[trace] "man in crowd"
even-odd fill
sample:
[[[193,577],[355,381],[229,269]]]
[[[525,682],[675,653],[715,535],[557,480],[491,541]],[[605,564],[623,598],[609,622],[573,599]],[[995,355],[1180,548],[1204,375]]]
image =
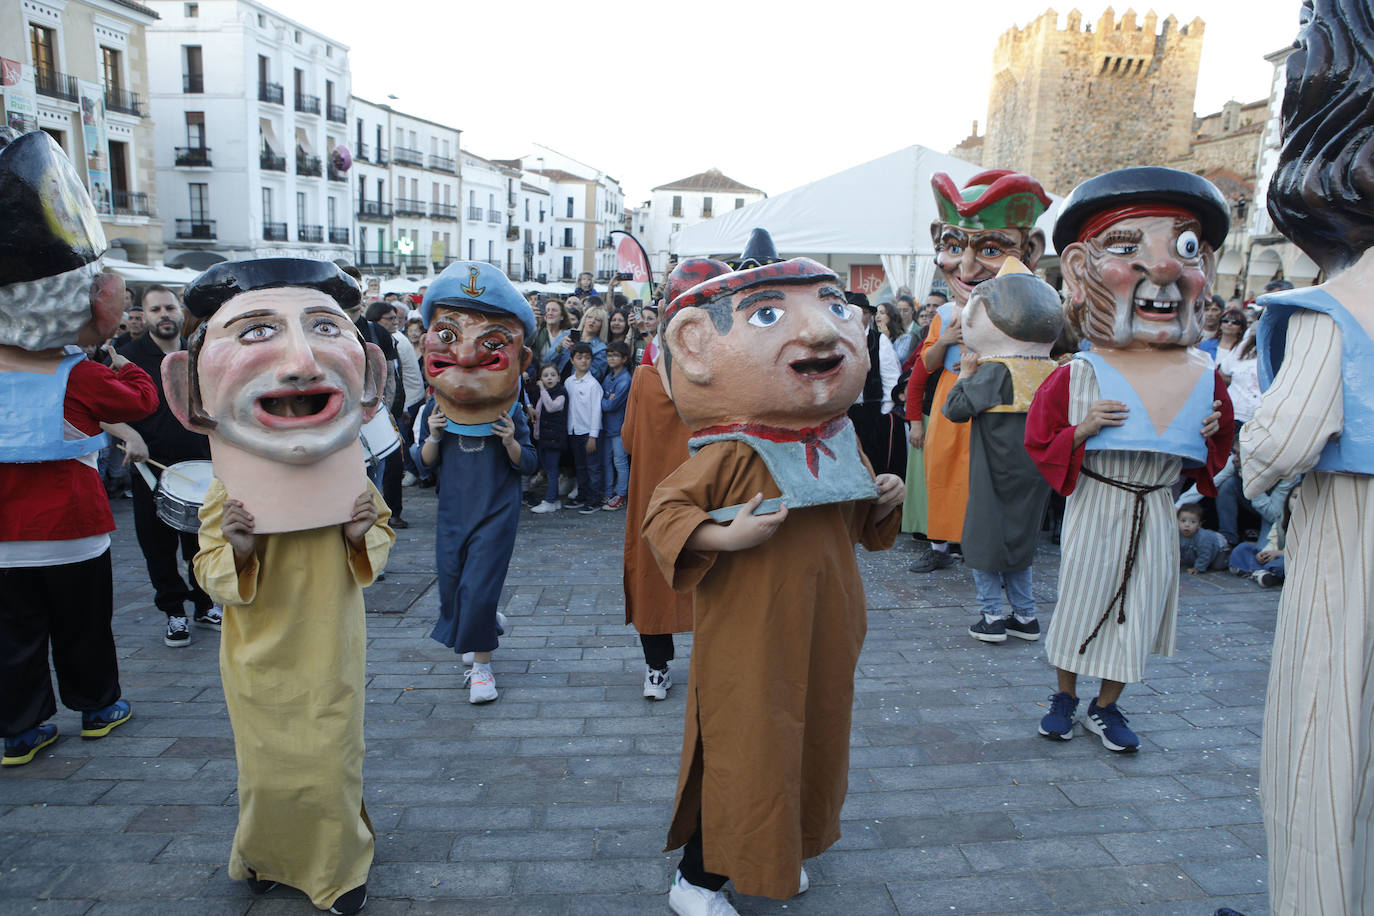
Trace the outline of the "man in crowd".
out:
[[[117,351],[151,376],[159,393],[157,410],[145,419],[129,424],[106,425],[106,430],[123,441],[130,461],[166,465],[189,460],[210,460],[208,438],[183,426],[167,406],[160,367],[165,356],[186,348],[181,336],[183,313],[176,294],[159,284],[145,290],[142,303],[148,332]],[[132,474],[135,531],[155,593],[155,604],[167,617],[164,645],[174,648],[186,647],[191,642],[185,603],[192,602],[194,622],[199,626],[219,630],[221,625],[221,610],[201,588],[190,565],[198,549],[197,534],[175,530],[158,516],[153,491],[141,473]],[[186,579],[182,578],[177,559],[178,548],[187,567]],[[147,469],[157,481],[163,472],[154,466]]]

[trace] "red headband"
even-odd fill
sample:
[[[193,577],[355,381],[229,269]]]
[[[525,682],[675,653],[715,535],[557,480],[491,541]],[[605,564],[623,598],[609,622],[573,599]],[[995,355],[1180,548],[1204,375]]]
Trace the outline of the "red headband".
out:
[[[1126,219],[1152,217],[1170,217],[1197,220],[1196,214],[1184,208],[1165,204],[1128,204],[1119,207],[1103,211],[1086,222],[1078,232],[1077,240],[1081,242],[1089,240],[1114,224]]]

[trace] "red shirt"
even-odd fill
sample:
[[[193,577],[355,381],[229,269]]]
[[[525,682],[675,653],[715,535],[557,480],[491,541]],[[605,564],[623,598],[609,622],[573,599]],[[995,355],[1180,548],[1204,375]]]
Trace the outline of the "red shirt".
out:
[[[32,463],[0,463],[0,541],[68,540],[108,533],[116,528],[99,471],[75,459]],[[89,436],[101,433],[100,422],[115,423],[137,421],[154,412],[158,404],[157,389],[148,374],[131,362],[116,372],[92,360],[83,360],[71,369],[65,394],[64,419]]]

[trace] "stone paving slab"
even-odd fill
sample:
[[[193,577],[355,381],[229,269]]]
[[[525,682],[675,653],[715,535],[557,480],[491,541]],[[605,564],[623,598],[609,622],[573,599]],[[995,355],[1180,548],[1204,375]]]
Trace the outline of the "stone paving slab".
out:
[[[971,578],[960,566],[922,577],[906,572],[919,547],[905,536],[889,554],[859,554],[870,604],[868,636],[856,678],[850,780],[840,843],[807,865],[813,889],[790,902],[733,895],[740,913],[881,916],[1050,913],[1107,916],[1205,916],[1223,904],[1256,916],[1268,913],[1257,789],[1258,747],[1277,593],[1222,573],[1183,578],[1177,656],[1152,659],[1146,683],[1129,688],[1121,704],[1144,739],[1139,755],[1114,757],[1082,729],[1071,743],[1048,743],[1034,734],[1054,681],[1039,644],[985,645],[966,636],[976,608]],[[665,892],[678,856],[662,852],[679,760],[690,637],[679,637],[674,689],[662,704],[640,697],[643,663],[634,630],[624,625],[620,573],[623,514],[525,516],[502,602],[511,625],[493,664],[502,699],[484,708],[467,704],[459,659],[427,637],[438,612],[433,572],[434,495],[412,488],[387,579],[369,590],[365,798],[378,835],[367,913],[606,916],[667,912]],[[237,814],[233,742],[218,678],[218,634],[195,628],[190,648],[168,649],[135,540],[128,501],[115,501],[115,630],[132,721],[101,741],[80,741],[78,716],[64,708],[55,719],[64,737],[31,765],[0,772],[0,916],[20,913],[149,916],[184,913],[283,916],[316,912],[302,894],[286,888],[257,899],[225,872]],[[1056,592],[1058,549],[1045,542],[1038,553],[1034,591],[1047,624]]]

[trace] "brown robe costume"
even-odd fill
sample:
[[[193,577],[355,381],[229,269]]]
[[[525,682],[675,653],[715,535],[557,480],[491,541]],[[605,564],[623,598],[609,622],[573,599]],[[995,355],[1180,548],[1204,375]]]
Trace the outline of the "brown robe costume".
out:
[[[628,494],[624,546],[623,583],[626,602],[624,620],[645,635],[690,632],[693,627],[691,594],[674,592],[662,575],[641,532],[646,511],[656,486],[688,459],[690,431],[682,422],[664,389],[657,369],[650,363],[638,368],[634,373],[621,434],[622,445],[632,457]]]
[[[866,630],[866,604],[853,544],[862,543],[868,550],[890,549],[901,526],[899,507],[874,526],[868,522],[871,503],[854,501],[795,509],[767,541],[747,551],[707,553],[685,549],[685,543],[700,524],[709,520],[705,510],[743,503],[760,491],[767,498],[781,495],[762,459],[744,442],[719,442],[707,445],[660,484],[650,504],[643,532],[665,575],[677,591],[694,591],[695,632],[677,797],[666,849],[684,846],[701,819],[705,870],[731,877],[738,891],[780,899],[797,894],[802,860],[819,854],[840,838],[840,812],[846,794],[854,673]]]

